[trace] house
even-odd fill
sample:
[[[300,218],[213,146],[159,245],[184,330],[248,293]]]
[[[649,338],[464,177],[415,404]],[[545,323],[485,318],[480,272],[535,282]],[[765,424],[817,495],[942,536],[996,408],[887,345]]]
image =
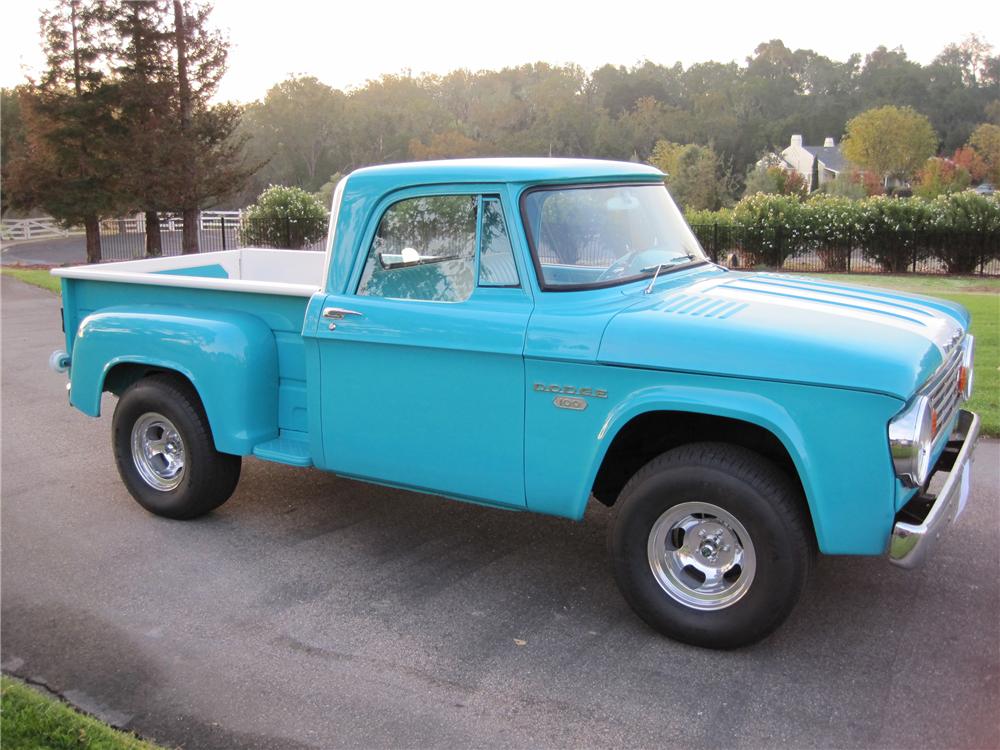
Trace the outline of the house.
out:
[[[790,145],[779,154],[769,153],[757,163],[758,168],[778,166],[789,171],[796,171],[803,177],[810,193],[843,174],[852,171],[853,167],[845,158],[832,137],[826,137],[823,146],[803,146],[803,136],[798,134],[791,136]]]

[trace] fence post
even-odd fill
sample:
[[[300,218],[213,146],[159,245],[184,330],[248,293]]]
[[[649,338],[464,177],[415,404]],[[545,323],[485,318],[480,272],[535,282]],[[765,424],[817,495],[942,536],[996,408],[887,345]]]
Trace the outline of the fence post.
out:
[[[224,252],[227,248],[226,233],[226,226],[225,217],[223,214],[220,218],[220,222],[222,237],[222,249]]]
[[[712,256],[713,262],[718,262],[719,252],[719,228],[717,220],[713,226]]]
[[[781,268],[783,264],[783,226],[779,223],[775,229],[774,256],[771,260],[774,268]]]
[[[291,249],[291,221],[290,217],[285,217],[286,231],[286,238],[285,249]]]

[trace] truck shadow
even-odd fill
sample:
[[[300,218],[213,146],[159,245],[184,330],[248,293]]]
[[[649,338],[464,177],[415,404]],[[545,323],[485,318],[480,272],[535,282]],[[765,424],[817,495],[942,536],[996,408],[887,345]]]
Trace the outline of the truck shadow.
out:
[[[330,607],[356,621],[377,621],[393,632],[426,633],[431,640],[438,639],[442,614],[451,614],[450,647],[469,636],[469,654],[483,647],[483,638],[509,640],[530,631],[556,642],[606,635],[627,636],[621,648],[652,644],[657,650],[702,652],[660,637],[633,614],[619,594],[610,570],[605,536],[613,511],[592,500],[581,523],[529,513],[508,512],[349,480],[318,471],[305,471],[247,460],[238,494],[216,513],[198,523],[207,529],[223,526],[225,535],[270,535],[266,545],[280,547],[284,573],[260,592],[255,605],[267,613],[293,608],[313,608],[318,615]],[[741,653],[766,656],[775,652],[833,650],[840,660],[863,656],[886,630],[898,630],[921,608],[915,599],[924,575],[896,570],[882,558],[819,557],[806,592],[792,616],[771,638]]]

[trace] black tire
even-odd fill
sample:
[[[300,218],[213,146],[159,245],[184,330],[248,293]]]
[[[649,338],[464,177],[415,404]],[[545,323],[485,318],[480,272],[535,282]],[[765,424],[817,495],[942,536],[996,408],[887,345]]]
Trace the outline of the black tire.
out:
[[[616,515],[609,529],[609,545],[615,577],[623,594],[634,611],[653,628],[674,639],[697,646],[726,649],[752,644],[768,635],[786,619],[804,590],[815,552],[815,543],[800,490],[782,470],[760,455],[741,447],[718,443],[699,443],[682,446],[664,453],[641,468],[626,485],[614,506]],[[715,567],[713,576],[731,564],[722,579],[713,584],[696,566],[680,567],[692,559]],[[716,601],[690,603],[690,597],[701,595],[700,586],[718,586],[726,590],[704,594],[720,598]],[[687,512],[707,504],[722,510],[703,514]],[[665,538],[664,563],[653,564]],[[741,566],[719,556],[740,554]],[[689,531],[694,544],[684,545],[684,537]],[[711,547],[703,546],[706,529]],[[746,547],[742,535],[749,535],[750,547]],[[659,535],[650,539],[655,524]]]
[[[129,492],[142,507],[156,515],[173,519],[191,519],[205,514],[222,505],[232,494],[239,480],[241,465],[241,457],[216,451],[209,424],[197,394],[186,381],[174,376],[159,374],[141,379],[127,388],[122,394],[115,409],[112,427],[112,443],[119,473]],[[144,478],[142,472],[153,470],[167,471],[167,462],[163,453],[156,457],[158,464],[149,459],[135,459],[133,455],[133,431],[139,422],[141,435],[143,425],[149,424],[153,435],[165,425],[175,428],[182,447],[180,466],[171,477],[165,478],[153,473],[152,482],[159,482],[159,486]],[[171,441],[171,450],[176,451],[176,441]]]

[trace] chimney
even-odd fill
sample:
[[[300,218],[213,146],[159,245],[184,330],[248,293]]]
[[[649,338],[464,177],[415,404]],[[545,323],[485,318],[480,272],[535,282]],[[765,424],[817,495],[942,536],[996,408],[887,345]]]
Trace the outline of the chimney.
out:
[[[791,135],[790,147],[797,147],[802,148],[802,135]]]
[[[823,145],[825,149],[826,148],[831,148],[835,147],[835,142],[833,137],[826,137]]]

